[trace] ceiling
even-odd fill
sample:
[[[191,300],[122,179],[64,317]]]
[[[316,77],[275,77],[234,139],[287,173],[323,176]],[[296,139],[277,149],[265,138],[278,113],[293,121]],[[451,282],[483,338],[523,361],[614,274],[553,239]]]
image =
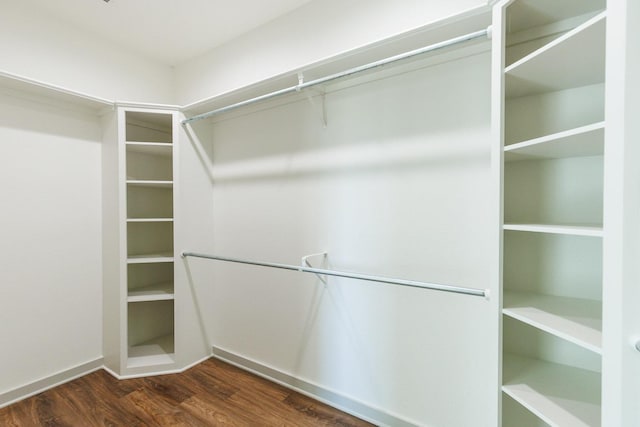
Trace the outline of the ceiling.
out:
[[[214,47],[224,43],[264,24],[297,8],[312,0],[111,0],[107,3],[103,0],[22,0],[48,16],[94,34],[168,65],[176,65],[199,55]]]

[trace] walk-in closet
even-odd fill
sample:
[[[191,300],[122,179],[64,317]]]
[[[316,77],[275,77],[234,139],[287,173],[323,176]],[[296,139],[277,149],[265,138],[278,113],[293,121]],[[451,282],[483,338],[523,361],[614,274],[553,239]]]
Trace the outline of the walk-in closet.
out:
[[[634,0],[399,0],[294,0],[225,2],[145,0],[25,0],[0,7],[0,171],[3,200],[0,253],[0,425],[311,425],[463,427],[634,427],[640,424],[640,126],[640,3]]]

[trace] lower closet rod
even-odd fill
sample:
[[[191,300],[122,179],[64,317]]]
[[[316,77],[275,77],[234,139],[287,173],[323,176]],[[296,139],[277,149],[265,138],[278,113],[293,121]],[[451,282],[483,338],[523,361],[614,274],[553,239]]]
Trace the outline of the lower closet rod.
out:
[[[422,282],[418,281],[400,279],[346,272],[285,264],[264,262],[225,257],[193,252],[185,252],[181,254],[184,257],[193,257],[258,266],[275,268],[330,276],[341,277],[382,283],[426,289],[463,294],[484,297],[488,297],[488,290]]]

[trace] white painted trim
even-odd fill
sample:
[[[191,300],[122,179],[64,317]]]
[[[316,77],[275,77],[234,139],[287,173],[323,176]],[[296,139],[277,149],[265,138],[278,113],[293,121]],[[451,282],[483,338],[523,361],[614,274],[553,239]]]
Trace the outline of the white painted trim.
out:
[[[19,401],[30,397],[52,388],[63,384],[98,370],[104,368],[104,359],[102,357],[57,373],[0,394],[0,408],[10,405]]]
[[[158,104],[141,102],[133,101],[114,101],[114,104],[118,107],[129,109],[150,109],[161,110],[178,111],[185,107],[179,105],[167,104]]]
[[[214,346],[212,349],[214,358],[221,360],[237,367],[307,396],[340,410],[381,427],[416,427],[420,425],[417,421],[412,421],[397,415],[347,396],[335,391],[291,375],[275,368]]]

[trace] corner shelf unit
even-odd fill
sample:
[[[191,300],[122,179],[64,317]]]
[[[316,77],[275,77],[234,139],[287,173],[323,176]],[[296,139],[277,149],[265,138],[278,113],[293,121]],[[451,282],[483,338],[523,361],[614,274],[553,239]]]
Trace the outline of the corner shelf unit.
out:
[[[174,113],[123,110],[125,129],[124,136],[127,201],[133,205],[126,219],[127,251],[127,358],[127,367],[134,368],[174,363],[174,274],[173,185]],[[157,209],[159,212],[140,212],[136,200],[145,204],[147,209]],[[164,194],[159,196],[154,193]]]
[[[118,314],[117,319],[104,327],[113,329],[106,336],[105,347],[118,348],[117,354],[108,357],[105,350],[106,366],[120,376],[126,377],[174,371],[176,367],[175,286],[175,188],[177,125],[177,111],[127,106],[118,106],[114,118],[115,139],[112,159],[117,158],[117,171],[107,178],[117,180],[118,195],[104,204],[117,204],[119,240],[113,244],[119,248],[118,283],[104,284],[114,289],[105,290],[105,310]],[[119,326],[111,328],[111,323]]]
[[[495,6],[494,27],[500,28],[502,36],[493,46],[500,46],[500,64],[495,63],[494,73],[500,76],[503,95],[496,109],[501,137],[503,221],[502,228],[503,400],[502,425],[600,426],[602,331],[602,238],[604,234],[603,218],[605,50],[606,5],[604,0],[503,0]]]

